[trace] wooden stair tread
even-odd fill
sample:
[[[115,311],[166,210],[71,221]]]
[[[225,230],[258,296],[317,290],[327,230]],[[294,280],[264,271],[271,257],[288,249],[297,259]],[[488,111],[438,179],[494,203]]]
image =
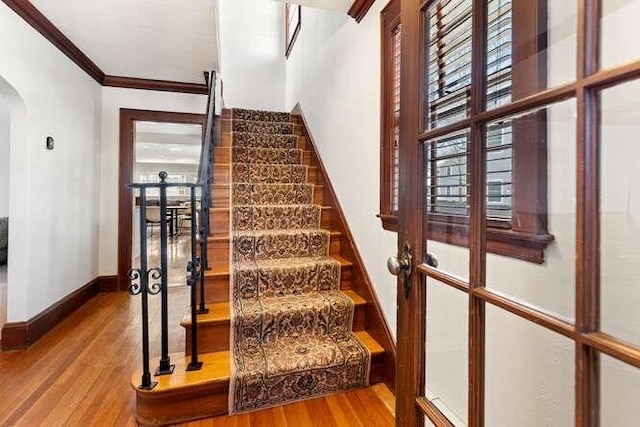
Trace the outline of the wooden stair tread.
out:
[[[137,388],[140,382],[141,372],[138,370],[132,374],[131,385],[138,394],[151,395],[158,395],[180,389],[197,387],[210,384],[215,385],[228,383],[230,376],[230,351],[220,351],[218,352],[200,354],[197,358],[204,363],[202,369],[197,371],[186,371],[186,367],[190,361],[190,357],[181,353],[171,354],[170,358],[175,367],[174,374],[153,377],[153,381],[158,381],[157,386],[151,390],[142,390]],[[365,331],[353,332],[359,340],[369,349],[373,358],[384,354],[384,349]],[[159,358],[151,359],[151,366],[157,366]]]
[[[198,315],[198,326],[209,325],[224,324],[230,322],[230,315],[229,302],[220,302],[216,303],[205,304],[209,311],[208,313]],[[342,290],[341,292],[351,299],[356,307],[361,306],[367,303],[365,299],[360,296],[355,292],[351,290]],[[190,306],[187,306],[180,324],[185,328],[191,326],[191,310]]]
[[[217,263],[212,265],[210,270],[205,270],[204,275],[206,277],[223,277],[229,275],[229,263]],[[352,262],[346,259],[339,255],[330,255],[330,257],[336,260],[340,263],[342,267],[352,267]]]

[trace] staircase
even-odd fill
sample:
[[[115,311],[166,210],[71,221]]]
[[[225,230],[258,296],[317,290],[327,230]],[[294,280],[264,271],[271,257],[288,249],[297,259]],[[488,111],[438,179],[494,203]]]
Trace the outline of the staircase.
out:
[[[137,418],[143,424],[165,424],[276,405],[316,396],[315,389],[328,393],[383,381],[393,384],[395,357],[389,334],[343,217],[301,117],[296,115],[245,110],[224,110],[218,127],[221,131],[214,158],[208,259],[211,268],[205,272],[205,302],[209,312],[198,316],[198,351],[204,364],[200,371],[185,372],[191,347],[192,329],[188,307],[181,323],[186,333],[185,355],[171,355],[176,367],[174,375],[157,377],[159,384],[152,390],[137,390]],[[272,366],[286,359],[286,366],[268,373],[294,383],[295,392],[270,394],[249,386],[256,373],[245,367],[257,361],[246,360],[249,325],[265,324],[265,317],[277,325],[277,332],[260,336],[270,336],[271,344],[259,347],[262,353],[274,353],[267,365]],[[344,367],[331,362],[328,371],[331,377],[351,378],[352,382],[317,388],[317,379],[306,372],[292,374],[286,369],[326,362],[329,354],[343,354]],[[367,378],[354,379],[345,374],[355,366]],[[244,298],[248,291],[267,296],[257,300]],[[321,330],[340,338],[322,342]],[[133,373],[132,384],[138,383],[139,373]],[[229,402],[229,390],[237,397]],[[293,286],[296,278],[304,283]],[[230,348],[230,336],[236,337]]]

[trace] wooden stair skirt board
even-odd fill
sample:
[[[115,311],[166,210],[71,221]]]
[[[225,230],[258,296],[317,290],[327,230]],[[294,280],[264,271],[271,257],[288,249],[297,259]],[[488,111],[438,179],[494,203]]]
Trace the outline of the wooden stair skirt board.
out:
[[[234,280],[230,270],[230,255],[234,245],[230,243],[230,234],[234,221],[230,207],[234,186],[233,160],[240,154],[234,146],[232,135],[232,112],[224,109],[220,128],[222,129],[213,167],[215,179],[211,188],[213,205],[210,216],[211,230],[208,255],[211,269],[205,272],[205,303],[209,309],[209,313],[198,316],[198,335],[199,357],[204,363],[202,371],[185,372],[189,360],[192,329],[189,306],[185,310],[181,325],[186,329],[186,353],[173,355],[170,359],[177,364],[173,375],[156,377],[158,384],[152,391],[138,390],[140,372],[133,374],[131,382],[137,393],[137,420],[144,425],[170,424],[229,413],[230,343],[230,281]],[[354,241],[332,187],[299,111],[294,110],[286,126],[293,126],[293,135],[266,136],[265,140],[282,140],[301,151],[297,160],[307,168],[306,185],[312,185],[311,201],[305,194],[306,203],[317,204],[319,227],[329,232],[325,235],[328,240],[327,253],[339,272],[338,288],[353,307],[353,325],[351,329],[362,346],[370,352],[369,384],[384,381],[393,391],[395,384],[395,347],[370,280],[355,246]],[[248,134],[238,135],[237,131],[234,138],[242,140],[253,138]],[[270,156],[275,153],[257,150],[259,156]],[[270,113],[244,111],[240,114],[266,114]],[[253,210],[250,217],[252,222],[259,211]],[[248,125],[260,128],[260,122]]]
[[[228,414],[228,400],[230,365],[230,355],[229,350],[200,354],[199,360],[204,361],[202,371],[186,371],[186,367],[191,359],[183,354],[174,354],[170,355],[172,362],[176,364],[174,374],[170,375],[154,377],[158,384],[154,389],[148,391],[137,389],[140,381],[141,371],[134,372],[131,378],[131,386],[136,388],[137,402],[136,418],[141,425],[170,425],[192,420]],[[360,331],[355,334],[369,350],[372,356],[371,362],[370,383],[382,382],[385,377],[384,350],[366,331]],[[160,361],[156,359],[151,361],[151,366],[156,366]]]

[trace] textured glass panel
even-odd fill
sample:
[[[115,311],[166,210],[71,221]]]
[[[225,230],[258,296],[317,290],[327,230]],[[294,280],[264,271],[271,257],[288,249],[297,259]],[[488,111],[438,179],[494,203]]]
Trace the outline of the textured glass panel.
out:
[[[575,81],[576,55],[577,1],[536,1],[488,0],[486,61],[487,73],[487,109],[491,109],[556,86]]]
[[[553,240],[544,250],[542,264],[503,256],[493,253],[487,253],[486,284],[489,288],[570,319],[574,317],[575,283],[575,267],[576,187],[575,183],[576,165],[575,100],[569,100],[539,109],[500,119],[487,125],[487,215],[489,219],[509,220],[512,229],[504,233],[518,232],[524,223],[536,225],[546,220],[548,233],[553,235]],[[522,242],[522,250],[526,250],[526,243]],[[547,214],[542,213],[545,203]]]
[[[431,401],[456,425],[464,425],[467,421],[468,365],[468,298],[467,294],[450,287],[431,278],[427,278],[426,367],[426,386],[425,395]]]
[[[640,17],[640,0],[602,0],[601,36],[600,49],[601,64],[602,68],[608,68],[630,62],[640,59],[640,44],[636,42],[640,36],[640,28],[638,25],[638,17]]]
[[[638,107],[640,96],[640,81],[634,81],[601,91],[600,156],[600,193],[601,325],[601,330],[623,340],[640,345],[640,181],[637,174],[640,169],[640,146],[637,141],[640,130],[640,115]]]
[[[574,426],[574,345],[573,341],[530,322],[491,305],[487,305],[485,402],[486,406],[485,425],[493,427],[509,427]]]
[[[600,369],[601,375],[601,393],[600,418],[601,426],[633,426],[637,425],[640,418],[640,369],[633,367],[603,354],[602,353]]]

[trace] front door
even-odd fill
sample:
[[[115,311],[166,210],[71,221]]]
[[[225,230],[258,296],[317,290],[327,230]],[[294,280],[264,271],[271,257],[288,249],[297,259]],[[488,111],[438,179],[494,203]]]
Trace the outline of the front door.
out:
[[[640,0],[401,0],[402,23],[399,228],[397,260],[389,260],[398,277],[398,357],[396,421],[398,426],[446,425],[493,426],[634,426],[640,414],[640,183],[635,172],[640,169],[640,104],[640,50],[637,46]]]

